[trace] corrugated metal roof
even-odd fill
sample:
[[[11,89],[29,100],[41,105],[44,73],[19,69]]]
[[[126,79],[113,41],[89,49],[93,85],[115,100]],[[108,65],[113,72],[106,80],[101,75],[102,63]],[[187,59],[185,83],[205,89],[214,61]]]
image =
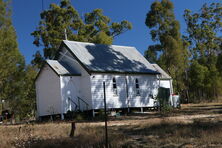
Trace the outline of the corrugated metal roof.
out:
[[[59,75],[82,75],[76,71],[72,68],[66,64],[58,61],[56,60],[46,60],[46,61],[51,68]]]
[[[152,64],[152,65],[156,70],[157,71],[160,73],[160,77],[158,78],[163,79],[172,79],[161,67],[157,64]]]
[[[137,51],[135,47],[124,46],[108,45],[97,44],[71,41],[63,40],[64,43],[77,58],[89,71],[94,72],[111,72],[132,73],[143,73],[156,74],[158,73],[152,65]]]

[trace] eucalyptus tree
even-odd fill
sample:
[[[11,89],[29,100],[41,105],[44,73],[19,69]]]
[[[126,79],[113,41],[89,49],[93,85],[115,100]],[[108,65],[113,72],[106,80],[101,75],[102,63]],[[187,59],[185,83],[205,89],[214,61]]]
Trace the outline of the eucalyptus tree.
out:
[[[81,17],[78,12],[71,4],[70,0],[61,0],[60,5],[52,4],[50,5],[49,9],[44,11],[40,14],[41,18],[39,25],[33,33],[31,34],[34,38],[34,43],[37,47],[42,46],[44,55],[42,57],[39,51],[34,56],[33,64],[41,65],[41,61],[47,58],[52,59],[54,56],[62,40],[66,39],[65,38],[64,30],[66,30],[66,33],[69,40],[77,41],[88,42],[103,44],[112,44],[115,37],[131,29],[132,27],[131,23],[125,20],[119,22],[111,22],[111,19],[103,14],[103,9],[96,9],[89,13],[87,13]]]
[[[16,91],[17,87],[14,83],[19,76],[20,71],[22,71],[24,67],[24,59],[20,52],[19,53],[15,30],[12,24],[11,17],[11,8],[9,4],[9,1],[6,1],[0,0],[0,95],[1,99],[6,99],[13,98],[14,91]]]
[[[28,116],[34,111],[35,107],[35,97],[34,80],[37,73],[35,68],[31,66],[26,66],[24,58],[21,54],[18,48],[18,44],[15,29],[12,24],[11,15],[12,10],[11,9],[10,0],[0,0],[0,101],[5,100],[7,103],[10,110],[14,112],[17,117],[23,118]]]
[[[193,12],[187,9],[184,11],[184,15],[185,21],[187,25],[187,34],[184,35],[184,39],[189,43],[189,50],[191,54],[190,58],[191,60],[191,68],[197,64],[204,68],[206,72],[202,73],[200,71],[194,75],[192,72],[192,68],[189,76],[191,80],[190,83],[191,86],[197,86],[200,82],[203,87],[197,87],[195,92],[194,90],[192,94],[198,98],[214,98],[221,94],[222,86],[222,75],[221,71],[222,67],[221,63],[222,51],[222,3],[212,3],[208,5],[204,4],[198,12]],[[205,81],[195,81],[199,79],[199,77],[202,77],[205,76]],[[198,71],[198,69],[195,70]]]
[[[147,59],[157,63],[166,71],[171,75],[174,80],[174,87],[177,91],[182,92],[185,88],[184,80],[185,78],[185,73],[187,66],[187,53],[186,46],[185,42],[183,42],[180,32],[180,26],[179,22],[175,19],[174,11],[174,7],[173,3],[169,0],[162,0],[161,2],[157,1],[153,2],[148,13],[147,13],[145,22],[146,26],[150,29],[151,39],[157,44],[149,46],[147,51],[145,52],[145,56]]]

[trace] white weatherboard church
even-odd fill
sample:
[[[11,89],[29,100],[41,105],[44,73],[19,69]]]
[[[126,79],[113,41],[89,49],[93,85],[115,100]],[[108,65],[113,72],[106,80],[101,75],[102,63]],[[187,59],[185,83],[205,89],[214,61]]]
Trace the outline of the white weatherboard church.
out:
[[[164,75],[162,69],[158,66],[150,64],[134,47],[110,45],[95,44],[64,40],[61,45],[57,54],[54,60],[47,60],[41,69],[36,79],[37,109],[38,117],[60,114],[62,119],[67,112],[68,111],[83,110],[91,110],[94,116],[94,110],[100,109],[104,109],[104,98],[103,81],[105,85],[107,108],[111,109],[126,108],[136,108],[153,107],[157,105],[154,99],[158,92],[159,86],[170,88],[172,94],[172,80],[169,76],[165,79],[161,79]]]

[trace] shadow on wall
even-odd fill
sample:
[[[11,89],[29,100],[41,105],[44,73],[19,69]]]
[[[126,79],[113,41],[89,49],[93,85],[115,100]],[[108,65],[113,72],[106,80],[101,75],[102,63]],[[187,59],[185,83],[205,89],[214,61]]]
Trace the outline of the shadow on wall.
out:
[[[148,69],[146,65],[138,60],[139,61],[126,58],[124,54],[118,51],[111,48],[110,46],[106,45],[88,45],[84,47],[88,52],[90,54],[94,57],[90,62],[91,64],[87,66],[90,69],[95,71],[126,72],[124,71],[131,72],[135,72],[154,73],[155,71]],[[125,77],[121,77],[121,82],[117,80],[117,86],[119,96],[113,98],[113,94],[107,94],[107,104],[109,108],[114,108],[127,107],[126,90]],[[103,108],[104,104],[103,99],[104,99],[103,92],[103,80],[106,80],[106,88],[109,92],[113,92],[112,89],[112,78],[111,76],[107,76],[105,75],[101,80],[101,82],[94,82],[95,84],[91,83],[91,87],[92,86],[96,87],[91,91],[96,92],[94,95],[93,99],[97,100],[94,103],[97,109],[98,108]],[[152,80],[148,82],[147,81],[143,82],[141,80],[141,86],[148,86],[146,87],[141,87],[141,95],[139,100],[139,104],[142,105],[148,105],[150,100],[149,95],[153,93],[152,91],[155,87]],[[132,106],[136,106],[137,103],[138,105],[138,99],[132,99],[131,102]],[[133,96],[134,91],[128,93],[131,98],[135,98],[134,94]],[[66,103],[65,101],[66,106],[69,106],[67,101]],[[114,47],[117,48],[125,48],[123,47]],[[97,83],[101,83],[98,86]],[[115,106],[117,102],[118,106]],[[62,94],[67,93],[66,91]],[[65,98],[67,98],[68,94],[67,95]],[[140,56],[137,58],[141,58]],[[131,89],[134,90],[134,88]],[[115,99],[115,101],[112,100]],[[133,56],[135,55],[130,55]]]
[[[63,104],[65,112],[69,110],[74,110],[76,109],[76,105],[74,104],[78,104],[77,97],[79,94],[79,90],[77,86],[76,85],[77,82],[75,82],[76,79],[69,77],[63,77],[62,92],[63,97],[64,101],[63,99]]]
[[[104,106],[104,101],[103,80],[105,81],[106,85],[106,95],[107,107],[110,108],[124,108],[128,107],[128,102],[126,94],[126,90],[125,75],[115,75],[117,86],[117,90],[118,96],[114,95],[113,88],[113,83],[112,81],[113,75],[109,74],[103,74],[105,75],[100,75],[92,79],[92,84],[91,82],[92,88],[92,99],[94,103],[94,107],[97,109],[105,107]],[[129,97],[129,106],[132,107],[145,107],[152,106],[153,104],[152,98],[151,95],[155,95],[155,90],[157,89],[157,85],[156,81],[154,77],[146,76],[141,76],[140,89],[140,94],[138,97],[136,94],[136,87],[134,82],[133,79],[128,82],[129,87],[128,91]],[[146,81],[142,81],[145,77]]]
[[[126,99],[126,97],[121,95],[124,91],[125,93],[125,87],[123,83],[118,83],[118,78],[120,78],[120,76],[118,76],[116,77],[117,81],[117,91],[119,95],[118,96],[114,96],[113,91],[112,85],[113,87],[112,79],[112,75],[101,75],[101,77],[97,78],[94,81],[93,79],[91,84],[92,86],[93,97],[92,99],[94,103],[94,107],[97,109],[102,108],[104,108],[104,94],[103,81],[105,81],[106,93],[106,97],[107,107],[110,108],[116,108],[116,104],[118,106],[123,106],[125,102],[124,102]],[[119,98],[121,97],[122,99]]]
[[[141,77],[141,80],[139,79],[140,80],[139,83],[140,89],[139,87],[140,93],[140,94],[138,97],[136,94],[136,89],[135,85],[134,80],[132,81],[133,85],[130,88],[131,91],[129,95],[130,95],[130,106],[135,107],[144,107],[151,106],[155,105],[152,103],[154,103],[152,99],[153,99],[152,95],[153,96],[157,95],[157,90],[158,86],[155,78],[151,76],[146,76],[145,81],[141,81],[144,79],[144,77]]]
[[[87,67],[90,69],[94,71],[102,71],[107,72],[105,71],[116,72],[135,72],[154,73],[155,71],[148,69],[146,65],[145,65],[139,61],[131,60],[124,56],[122,53],[111,48],[107,45],[87,45],[85,47],[92,56],[93,57],[94,57],[90,62],[91,64]],[[143,83],[148,83],[146,84],[141,84],[141,86],[150,86],[145,88],[141,88],[141,96],[140,96],[138,101],[138,99],[133,99],[131,98],[136,98],[132,93],[134,92],[129,90],[129,96],[131,100],[131,105],[134,106],[138,105],[139,100],[139,104],[145,106],[151,102],[149,102],[150,100],[149,95],[154,93],[152,91],[156,88],[156,84],[152,80],[148,82],[140,82]],[[119,107],[127,107],[126,92],[125,80],[122,81],[122,83],[118,83],[119,81],[117,80],[117,87],[119,96],[111,98],[116,99],[118,100],[115,100]],[[97,83],[101,83],[101,85],[95,85],[93,92],[96,92],[94,98],[94,99],[99,100],[95,103],[96,108],[102,108],[104,103],[101,99],[104,99],[103,92],[98,90],[103,90],[102,81],[101,79],[101,82],[97,82]],[[112,92],[110,86],[112,86],[112,79],[105,76],[103,79],[106,80],[106,88],[108,92]],[[111,107],[116,108],[115,103],[113,100],[109,99],[110,95],[107,98],[107,103],[108,107],[113,108]],[[118,48],[125,48],[123,47],[115,47]],[[91,85],[97,84],[95,83]],[[132,90],[134,89],[133,87]]]

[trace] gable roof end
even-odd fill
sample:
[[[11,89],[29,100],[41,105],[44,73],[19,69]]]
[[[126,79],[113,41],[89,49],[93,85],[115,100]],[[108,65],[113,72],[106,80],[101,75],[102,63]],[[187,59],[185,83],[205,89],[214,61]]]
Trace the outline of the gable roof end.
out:
[[[172,79],[171,76],[170,76],[157,64],[152,64],[152,65],[156,70],[157,71],[161,74],[160,75],[159,79]]]
[[[76,71],[72,68],[67,65],[66,64],[56,60],[46,60],[46,63],[55,71],[57,75],[68,76],[77,76],[82,75]]]

